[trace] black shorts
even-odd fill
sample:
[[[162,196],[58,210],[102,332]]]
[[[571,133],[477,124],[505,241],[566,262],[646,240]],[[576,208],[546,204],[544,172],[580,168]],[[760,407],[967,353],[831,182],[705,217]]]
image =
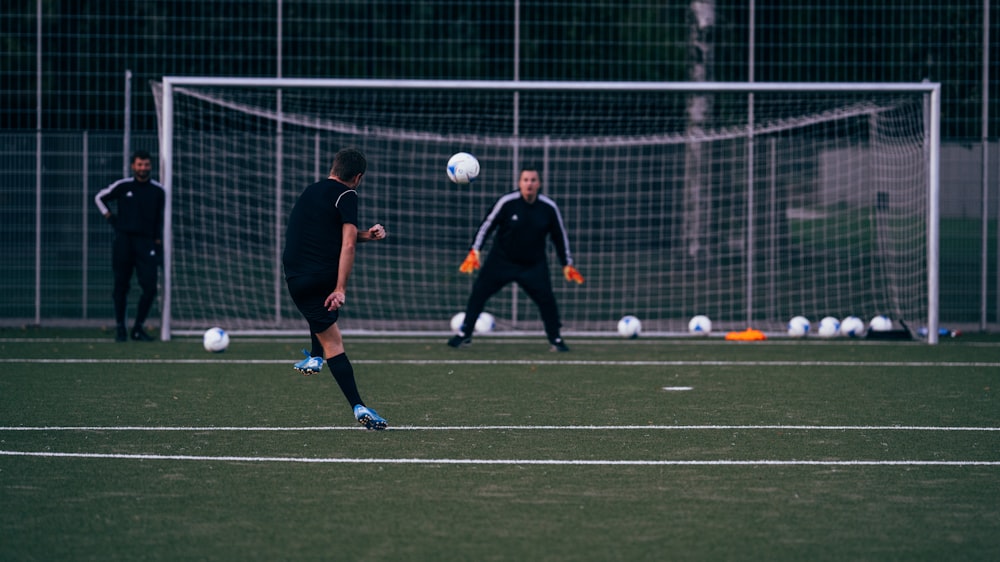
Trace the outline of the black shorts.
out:
[[[326,299],[336,286],[337,278],[337,272],[321,274],[301,275],[285,279],[291,298],[307,321],[312,333],[321,333],[337,322],[339,315],[339,310],[328,311],[324,303]]]

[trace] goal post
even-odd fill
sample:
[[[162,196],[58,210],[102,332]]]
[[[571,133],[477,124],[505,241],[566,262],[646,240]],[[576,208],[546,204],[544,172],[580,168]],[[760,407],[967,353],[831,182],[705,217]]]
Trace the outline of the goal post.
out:
[[[642,319],[645,334],[684,333],[690,316],[709,315],[717,332],[753,327],[777,333],[796,314],[810,318],[883,315],[928,330],[928,343],[938,342],[938,226],[940,86],[934,83],[718,83],[474,81],[167,77],[153,86],[160,117],[161,180],[167,193],[162,337],[222,325],[232,332],[302,332],[305,328],[283,286],[280,259],[286,217],[301,189],[328,174],[333,153],[345,146],[359,147],[369,157],[369,170],[360,188],[360,229],[381,221],[390,233],[387,241],[360,247],[350,286],[354,304],[342,315],[341,328],[349,332],[435,333],[448,331],[450,316],[463,310],[472,280],[456,271],[480,221],[496,197],[515,188],[517,171],[526,164],[540,169],[543,189],[561,205],[575,261],[588,282],[581,286],[564,284],[553,266],[553,281],[566,333],[613,333],[619,318],[629,313]],[[530,300],[516,289],[499,293],[487,304],[501,332],[534,332],[542,329]],[[480,179],[468,187],[449,183],[444,168],[450,154],[461,151],[474,153],[483,165]]]

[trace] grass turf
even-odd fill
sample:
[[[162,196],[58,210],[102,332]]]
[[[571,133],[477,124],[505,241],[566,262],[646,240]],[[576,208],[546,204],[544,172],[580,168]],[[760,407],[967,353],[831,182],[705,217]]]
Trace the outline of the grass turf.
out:
[[[1000,380],[1000,338],[964,337],[933,346],[905,342],[775,341],[749,344],[709,340],[573,340],[570,354],[550,354],[542,338],[479,338],[470,349],[452,350],[436,339],[347,338],[362,394],[395,428],[385,432],[361,431],[328,373],[304,378],[289,367],[299,356],[302,340],[235,337],[226,354],[207,354],[196,340],[115,344],[96,331],[0,330],[0,505],[0,559],[151,560],[287,560],[364,558],[374,560],[723,560],[887,560],[995,559],[1000,549],[1000,411],[995,396]]]

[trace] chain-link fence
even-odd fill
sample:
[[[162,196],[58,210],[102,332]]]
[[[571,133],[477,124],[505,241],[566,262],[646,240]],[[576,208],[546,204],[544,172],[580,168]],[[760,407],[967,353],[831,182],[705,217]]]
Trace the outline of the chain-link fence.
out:
[[[777,0],[726,1],[550,2],[521,0],[447,1],[376,0],[343,2],[278,0],[152,1],[13,0],[0,6],[1,140],[0,191],[3,195],[0,264],[6,269],[0,287],[7,297],[0,307],[0,323],[110,322],[110,232],[93,209],[92,194],[123,174],[126,147],[157,150],[155,105],[147,83],[167,75],[210,75],[274,77],[664,81],[929,81],[942,83],[941,256],[941,324],[988,328],[1000,321],[997,181],[1000,171],[996,138],[1000,130],[1000,55],[997,41],[1000,10],[990,10],[989,0],[863,2],[851,0],[791,4]]]

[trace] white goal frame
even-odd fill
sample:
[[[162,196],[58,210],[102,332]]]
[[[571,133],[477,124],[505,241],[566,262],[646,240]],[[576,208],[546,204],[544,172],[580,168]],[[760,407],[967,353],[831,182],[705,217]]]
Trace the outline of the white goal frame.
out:
[[[512,113],[517,121],[517,92],[526,91],[632,91],[704,93],[745,93],[749,96],[748,135],[748,158],[753,158],[753,94],[757,92],[821,92],[921,93],[925,95],[925,115],[928,126],[925,131],[927,189],[926,270],[927,288],[927,343],[938,343],[939,311],[939,197],[941,87],[939,83],[821,83],[799,82],[765,83],[725,82],[584,82],[514,81],[410,80],[315,79],[165,76],[162,80],[162,93],[160,138],[161,182],[167,194],[164,225],[164,262],[161,337],[165,342],[171,338],[172,189],[172,164],[174,156],[174,91],[176,87],[197,86],[341,89],[446,89],[507,91],[515,93]],[[753,186],[753,166],[748,166],[748,185]],[[275,282],[275,294],[284,290],[278,278]],[[747,268],[753,269],[753,260],[748,260]],[[747,310],[747,318],[751,316],[753,310]],[[748,295],[753,287],[747,287]],[[752,307],[752,298],[747,306]]]

